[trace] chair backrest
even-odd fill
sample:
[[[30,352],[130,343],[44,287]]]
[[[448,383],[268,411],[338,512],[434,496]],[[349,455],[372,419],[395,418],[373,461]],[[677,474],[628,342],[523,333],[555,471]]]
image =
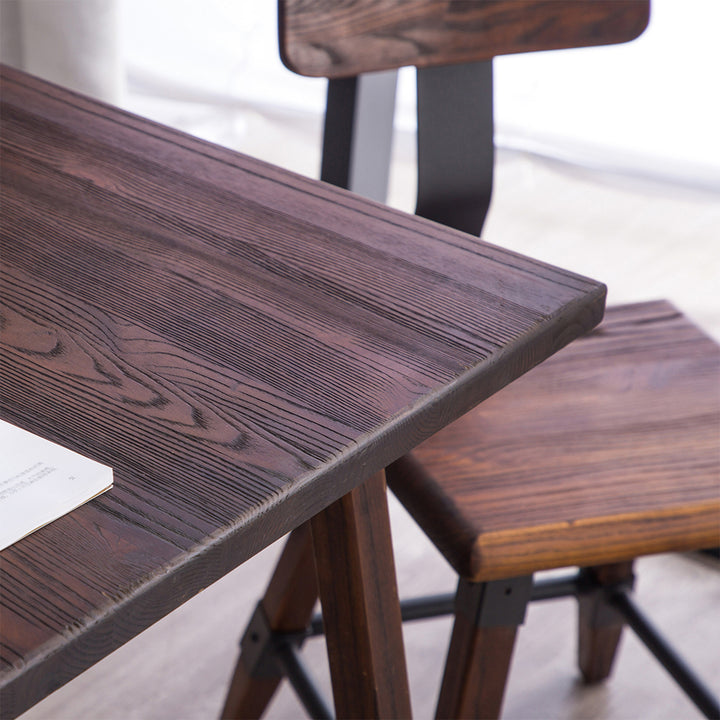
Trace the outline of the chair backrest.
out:
[[[298,74],[319,77],[337,78],[410,65],[425,67],[482,61],[503,54],[619,43],[631,40],[641,34],[649,20],[649,0],[279,0],[280,53],[285,65]]]

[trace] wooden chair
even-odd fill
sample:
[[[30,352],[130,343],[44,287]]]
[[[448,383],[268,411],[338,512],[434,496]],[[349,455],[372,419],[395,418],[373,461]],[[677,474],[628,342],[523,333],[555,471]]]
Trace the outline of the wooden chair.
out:
[[[529,600],[573,594],[579,601],[579,666],[586,681],[595,682],[608,677],[624,623],[634,628],[706,715],[718,714],[717,702],[642,616],[631,597],[633,559],[651,553],[692,550],[717,545],[720,516],[720,455],[718,451],[720,348],[666,301],[610,308],[600,329],[571,345],[388,468],[388,484],[460,576],[454,603],[443,597],[405,607],[405,617],[429,616],[453,609],[455,620],[437,711],[437,717],[498,717],[515,638]],[[492,57],[499,54],[622,42],[640,35],[648,20],[649,3],[644,0],[477,0],[360,0],[338,3],[327,0],[280,0],[280,44],[284,63],[300,74],[329,77],[322,178],[353,189],[374,178],[383,196],[383,168],[357,171],[371,154],[358,148],[370,122],[388,124],[389,108],[366,113],[362,73],[413,65],[418,67],[418,214],[479,235],[488,206],[492,182]],[[271,583],[243,639],[243,648],[223,717],[247,717],[260,715],[283,674],[288,675],[314,717],[330,714],[308,682],[294,649],[307,634],[321,631],[321,619],[309,623],[316,596],[307,541],[298,533],[291,537]],[[575,566],[583,569],[573,577],[532,583],[536,571]],[[385,144],[382,127],[370,142]]]

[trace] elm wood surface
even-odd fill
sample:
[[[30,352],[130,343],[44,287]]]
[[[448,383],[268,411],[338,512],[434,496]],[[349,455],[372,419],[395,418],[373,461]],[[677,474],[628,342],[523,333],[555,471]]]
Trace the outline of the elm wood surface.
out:
[[[2,353],[0,410],[2,418],[114,467],[114,489],[2,552],[2,647],[0,658],[3,712],[11,716],[39,700],[285,533],[302,524],[408,450],[597,323],[604,309],[604,286],[474,239],[110,108],[6,68],[2,72]]]
[[[352,0],[348,2],[333,0],[280,0],[280,51],[283,61],[288,68],[303,75],[337,78],[411,65],[419,67],[480,61],[504,54],[618,43],[632,40],[641,34],[649,20],[649,0]]]
[[[402,626],[393,555],[380,550],[388,544],[391,548],[390,528],[385,489],[385,475],[381,471],[312,519],[311,523],[324,627],[332,680],[336,714],[340,718],[411,718],[411,710],[402,634]],[[357,683],[358,668],[375,679],[374,683]],[[347,535],[357,537],[357,542],[352,544],[342,541]]]
[[[402,459],[387,470],[391,488],[462,577],[477,581],[517,576],[548,568],[610,564],[653,553],[680,551],[717,546],[720,519],[720,347],[667,302],[661,301],[609,308],[602,325],[418,447],[408,459]]]

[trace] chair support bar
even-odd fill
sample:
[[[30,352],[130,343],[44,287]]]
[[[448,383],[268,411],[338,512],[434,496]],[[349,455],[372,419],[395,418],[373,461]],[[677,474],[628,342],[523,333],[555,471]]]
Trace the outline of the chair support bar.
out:
[[[679,685],[706,718],[720,718],[720,703],[705,685],[666,641],[638,607],[627,591],[621,590],[609,594],[608,601],[622,616],[628,625],[642,642]]]
[[[587,573],[581,572],[565,576],[537,579],[533,583],[530,601],[539,601],[578,596],[601,589],[605,592],[605,601],[619,614],[705,717],[710,718],[720,717],[720,704],[702,681],[679,656],[650,622],[631,597],[628,582],[603,587]],[[300,700],[311,717],[333,718],[302,661],[298,649],[307,638],[323,635],[322,615],[316,614],[304,633],[281,633],[270,630],[257,613],[250,629],[255,642],[260,636],[262,648],[256,646],[255,654],[262,657],[264,673],[268,670],[268,655],[274,656],[276,670],[288,677]],[[403,623],[454,614],[456,597],[454,593],[448,593],[404,600],[400,603]]]
[[[396,70],[353,77],[329,80],[328,84],[321,168],[321,179],[382,203],[386,202],[390,169],[397,76]]]
[[[440,617],[453,614],[455,606],[455,594],[448,593],[401,600],[400,604],[403,623]],[[321,612],[313,616],[305,637],[314,637],[324,634]]]
[[[302,704],[310,717],[322,720],[331,720],[334,716],[319,691],[313,679],[307,670],[298,651],[299,644],[294,638],[290,640],[281,640],[275,643],[275,651],[278,665],[288,679]]]

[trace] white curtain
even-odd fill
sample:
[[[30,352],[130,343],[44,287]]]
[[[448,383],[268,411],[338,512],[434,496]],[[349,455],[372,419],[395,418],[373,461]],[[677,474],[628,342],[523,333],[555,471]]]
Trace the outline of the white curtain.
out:
[[[123,69],[118,0],[0,0],[0,57],[4,63],[14,66],[53,82],[111,103],[119,103],[122,96],[124,74]]]

